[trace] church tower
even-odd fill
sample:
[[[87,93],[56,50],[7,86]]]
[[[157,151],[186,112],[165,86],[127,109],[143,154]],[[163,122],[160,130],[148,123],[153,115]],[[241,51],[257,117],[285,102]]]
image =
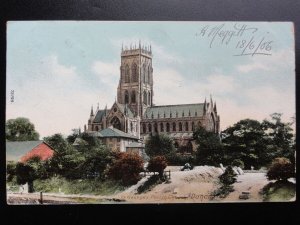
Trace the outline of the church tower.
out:
[[[118,87],[117,92],[117,102],[123,104],[127,104],[135,115],[142,118],[146,108],[153,105],[153,78],[152,57],[152,53],[151,46],[141,46],[141,43],[137,46],[130,45],[129,47],[122,48],[121,55],[120,78]]]

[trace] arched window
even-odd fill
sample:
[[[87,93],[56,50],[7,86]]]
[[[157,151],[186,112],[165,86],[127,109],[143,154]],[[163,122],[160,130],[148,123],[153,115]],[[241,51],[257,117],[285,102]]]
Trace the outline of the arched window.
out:
[[[176,131],[176,123],[174,121],[172,125],[173,127],[173,131]]]
[[[130,122],[130,129],[132,133],[133,131],[133,124],[134,123]]]
[[[189,129],[189,125],[187,121],[185,124],[185,131],[188,131]]]
[[[130,70],[128,65],[126,65],[125,68],[125,83],[130,83]]]
[[[112,124],[114,128],[121,130],[121,124],[120,120],[116,117],[113,117],[113,118],[110,123]]]
[[[148,83],[148,81],[147,68],[145,64],[144,63],[143,69],[144,83]]]
[[[144,63],[142,73],[142,81],[145,85],[146,81],[146,66]]]
[[[160,123],[160,131],[163,132],[164,132],[164,128],[163,123]]]
[[[129,102],[129,94],[127,90],[125,90],[124,95],[124,100],[125,104],[128,104]]]
[[[147,105],[147,94],[145,90],[143,96],[144,96],[143,99],[144,104]]]
[[[150,106],[151,102],[151,96],[149,91],[148,93],[148,103]]]
[[[99,131],[99,127],[97,126],[95,127],[96,131]]]
[[[146,126],[147,125],[143,124],[143,133],[146,133]]]
[[[179,122],[179,131],[182,131],[182,124],[183,123]]]
[[[195,131],[195,126],[193,121],[192,124],[192,131]]]
[[[134,63],[132,67],[132,82],[137,82],[138,80],[138,72],[137,65]]]
[[[131,103],[136,103],[136,95],[134,89],[131,94]]]
[[[170,124],[168,123],[166,123],[166,131],[169,132],[170,132]]]
[[[147,72],[148,80],[147,78],[149,84],[150,82],[151,84],[151,68],[149,64]]]
[[[148,130],[151,134],[152,130],[152,127],[150,123],[148,125]]]
[[[155,123],[154,126],[154,132],[158,133],[156,132],[158,132],[157,126],[157,123]]]

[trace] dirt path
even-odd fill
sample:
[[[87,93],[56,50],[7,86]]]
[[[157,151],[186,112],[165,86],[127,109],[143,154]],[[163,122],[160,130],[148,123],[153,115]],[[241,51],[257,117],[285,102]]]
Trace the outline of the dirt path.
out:
[[[264,186],[269,183],[269,182],[265,176],[265,173],[245,173],[244,175],[240,175],[237,177],[237,181],[234,185],[234,187],[235,191],[231,193],[225,198],[220,201],[224,202],[261,202],[263,201],[262,197],[259,193]],[[249,191],[250,193],[249,199],[245,200],[239,199],[239,195],[244,191]]]
[[[190,171],[179,171],[179,168],[170,168],[171,172],[171,182],[159,184],[149,191],[141,194],[137,194],[135,190],[125,191],[116,195],[115,197],[126,200],[126,202],[131,203],[196,203],[207,202],[211,201],[212,197],[211,192],[217,188],[217,178],[223,171],[219,168],[207,166],[199,166]]]

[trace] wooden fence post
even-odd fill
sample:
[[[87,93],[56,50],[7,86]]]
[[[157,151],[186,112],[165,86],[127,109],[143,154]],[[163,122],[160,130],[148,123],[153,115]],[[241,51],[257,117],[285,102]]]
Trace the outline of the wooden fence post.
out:
[[[40,204],[43,204],[43,195],[41,191],[40,194]]]

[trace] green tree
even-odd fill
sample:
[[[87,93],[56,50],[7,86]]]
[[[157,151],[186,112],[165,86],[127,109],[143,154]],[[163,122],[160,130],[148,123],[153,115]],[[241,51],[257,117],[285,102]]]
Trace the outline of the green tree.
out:
[[[34,191],[33,182],[34,180],[39,179],[43,179],[48,178],[47,173],[44,166],[44,162],[41,161],[39,157],[33,157],[25,163],[20,163],[22,162],[17,163],[15,170],[16,177],[17,179],[17,183],[22,185],[26,183],[28,183],[29,192],[33,192]]]
[[[288,178],[295,177],[295,168],[293,164],[291,163],[289,159],[282,157],[280,158],[275,158],[272,163],[268,171],[266,177],[267,175],[268,180],[275,180],[287,182]]]
[[[69,144],[73,144],[75,140],[79,135],[79,131],[76,129],[72,129],[72,134],[68,135],[67,140]]]
[[[9,119],[6,123],[6,139],[9,141],[28,141],[39,140],[39,135],[35,130],[35,128],[34,124],[29,121],[29,119],[21,117],[19,117],[15,119]]]
[[[260,122],[256,120],[244,119],[233,125],[222,132],[222,141],[225,151],[225,155],[227,160],[227,164],[231,164],[234,159],[241,159],[244,163],[247,169],[251,168],[251,166],[258,167],[265,164],[264,159],[262,156],[266,148],[266,141],[267,137]]]
[[[149,139],[147,139],[145,146],[145,150],[148,156],[149,155],[151,157],[161,155],[159,156],[164,156],[171,153],[172,152],[176,151],[175,150],[174,144],[172,139],[166,135],[162,134],[156,134],[154,135],[149,137]]]
[[[206,131],[206,129],[202,127],[198,127],[194,133],[193,136],[194,139],[198,145],[196,153],[196,162],[201,165],[209,165],[218,166],[222,161],[223,163],[224,155],[223,148],[218,135],[212,132]]]
[[[83,157],[84,155],[84,160],[80,166],[80,170],[87,174],[95,173],[99,173],[100,179],[104,179],[106,174],[106,170],[108,167],[112,162],[114,158],[114,156],[110,150],[105,146],[103,145],[99,145],[101,146],[96,146],[91,148],[87,151],[84,152]]]
[[[265,132],[267,133],[268,137],[267,142],[268,140],[268,150],[265,156],[269,158],[269,162],[275,158],[278,157],[284,157],[288,158],[291,162],[295,162],[295,141],[293,133],[293,130],[291,126],[293,122],[284,123],[281,119],[282,114],[278,113],[274,113],[270,115],[272,119],[268,120],[264,120],[262,123],[262,126]]]
[[[83,162],[84,160],[84,156],[70,145],[64,138],[61,134],[54,134],[54,135],[47,137],[44,138],[44,141],[48,143],[55,151],[53,156],[50,160],[49,166],[48,167],[49,173],[62,175],[63,176],[69,178],[80,178],[82,175],[82,171],[80,170],[80,166]]]

